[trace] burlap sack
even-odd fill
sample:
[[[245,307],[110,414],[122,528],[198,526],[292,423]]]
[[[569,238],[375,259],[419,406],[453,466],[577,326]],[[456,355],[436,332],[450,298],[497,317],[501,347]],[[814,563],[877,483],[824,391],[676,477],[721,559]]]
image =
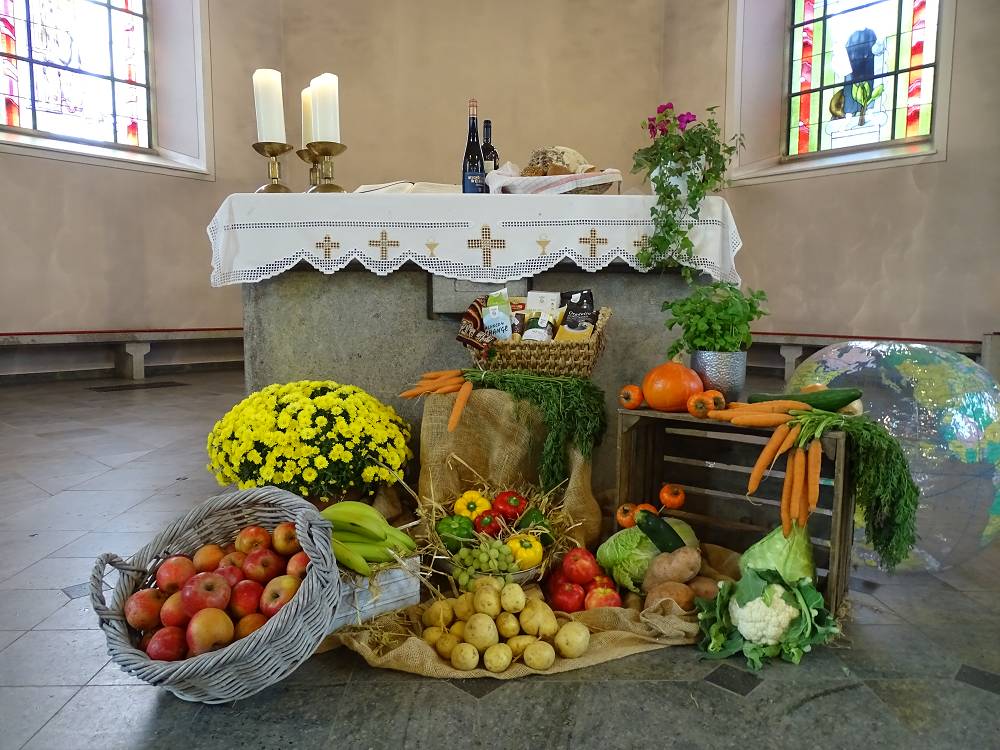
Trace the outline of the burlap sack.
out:
[[[546,429],[540,413],[532,404],[516,401],[505,392],[493,389],[478,389],[473,391],[456,431],[448,433],[447,424],[456,395],[433,396],[426,398],[421,428],[419,492],[421,498],[434,497],[439,503],[456,497],[476,481],[475,475],[457,461],[448,461],[454,453],[494,485],[524,482],[538,485],[538,461]],[[564,508],[578,525],[572,534],[580,545],[593,546],[598,540],[601,528],[601,511],[591,489],[591,464],[571,445],[568,454],[569,480],[565,487]]]

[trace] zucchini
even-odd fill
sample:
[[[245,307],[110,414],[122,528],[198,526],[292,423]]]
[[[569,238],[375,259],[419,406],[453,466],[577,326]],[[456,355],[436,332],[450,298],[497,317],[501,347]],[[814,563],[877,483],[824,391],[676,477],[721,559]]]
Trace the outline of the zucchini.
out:
[[[816,409],[835,412],[862,397],[862,390],[855,388],[833,388],[805,393],[790,393],[774,394],[762,393],[749,395],[749,403],[755,403],[778,400],[793,400],[805,403]]]
[[[682,547],[686,544],[673,528],[657,515],[642,509],[635,514],[636,525],[653,543],[661,552],[672,552]]]

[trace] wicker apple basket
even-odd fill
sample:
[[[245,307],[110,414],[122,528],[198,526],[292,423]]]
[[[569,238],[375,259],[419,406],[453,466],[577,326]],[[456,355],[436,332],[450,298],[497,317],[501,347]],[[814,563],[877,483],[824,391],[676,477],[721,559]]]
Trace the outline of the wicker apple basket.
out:
[[[341,598],[341,581],[330,543],[332,527],[310,503],[288,492],[271,486],[215,496],[175,521],[127,561],[111,553],[98,557],[91,579],[91,600],[108,642],[109,656],[126,672],[150,684],[162,687],[184,700],[212,704],[225,703],[246,698],[287,677],[308,658],[331,629]],[[137,647],[139,635],[126,624],[123,612],[125,601],[134,591],[151,586],[159,563],[174,554],[190,555],[203,544],[229,544],[241,529],[251,524],[272,528],[283,521],[294,521],[299,542],[311,561],[306,576],[294,597],[260,629],[220,650],[173,662],[153,660]],[[103,578],[108,565],[121,572],[108,605],[103,588]]]

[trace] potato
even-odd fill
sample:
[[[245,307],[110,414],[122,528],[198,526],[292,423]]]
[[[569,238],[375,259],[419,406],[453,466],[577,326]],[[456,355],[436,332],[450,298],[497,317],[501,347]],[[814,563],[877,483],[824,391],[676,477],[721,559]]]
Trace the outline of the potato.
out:
[[[524,663],[529,667],[536,670],[544,670],[548,669],[553,665],[555,658],[555,650],[551,644],[542,641],[538,641],[527,646],[523,653]]]
[[[533,584],[523,589],[526,599],[527,600],[536,599],[544,601],[544,593],[540,587],[537,584]]]
[[[464,638],[464,632],[466,625],[466,621],[458,620],[453,623],[449,629],[449,632],[457,638],[461,642]]]
[[[550,640],[554,638],[558,632],[560,628],[558,620],[550,608],[548,611],[542,611],[539,617],[537,636],[541,639]]]
[[[518,635],[508,639],[507,644],[510,648],[515,658],[520,657],[528,646],[538,640],[535,636],[529,635]]]
[[[638,611],[642,611],[644,601],[642,596],[633,592],[627,592],[623,597],[623,607],[626,608]]]
[[[685,584],[681,583],[668,581],[659,584],[649,591],[646,600],[646,606],[647,608],[664,599],[670,599],[677,603],[678,606],[685,611],[689,611],[693,609],[695,596],[693,590]]]
[[[507,639],[516,636],[520,634],[520,625],[517,616],[509,612],[503,612],[495,618],[495,623],[500,637]]]
[[[475,613],[474,600],[474,595],[471,593],[464,593],[455,600],[454,608],[454,615],[457,620],[466,621]]]
[[[529,599],[526,604],[525,608],[519,613],[519,622],[522,630],[525,634],[532,635],[537,635],[541,617],[544,613],[547,607],[545,603],[537,599]]]
[[[444,633],[438,640],[435,646],[435,650],[443,659],[450,660],[454,647],[459,644],[459,640],[451,633]]]
[[[474,597],[474,607],[476,612],[488,615],[492,618],[497,617],[501,611],[500,593],[491,587],[484,587],[475,592]]]
[[[501,606],[506,612],[516,614],[522,611],[526,604],[526,596],[524,591],[520,585],[515,583],[511,583],[504,586],[500,593]]]
[[[470,671],[477,668],[479,661],[479,653],[475,647],[468,643],[460,643],[455,646],[451,653],[451,664],[456,669],[464,671]]]
[[[426,627],[434,626],[436,627],[445,628],[452,623],[454,615],[451,605],[448,600],[439,600],[432,603],[424,612],[422,618],[422,624]]]
[[[697,597],[713,600],[718,593],[718,583],[713,579],[702,576],[697,576],[686,583]]]
[[[590,639],[590,632],[585,624],[574,621],[570,621],[561,627],[555,637],[554,643],[559,655],[565,658],[576,658],[584,654],[588,650]]]
[[[498,631],[493,619],[489,615],[482,613],[477,613],[467,621],[463,635],[465,642],[474,646],[478,651],[482,652],[499,641]]]
[[[503,580],[490,576],[481,576],[473,580],[470,585],[471,590],[473,593],[478,592],[481,588],[488,587],[495,589],[499,593],[502,589],[504,585]]]
[[[684,583],[696,576],[701,568],[701,554],[698,548],[686,546],[672,552],[658,554],[651,562],[645,576],[642,587],[647,593],[660,583],[669,581],[673,582]]]
[[[507,644],[499,643],[488,648],[483,655],[483,662],[487,670],[496,673],[502,672],[508,668],[513,658],[512,650]]]
[[[435,647],[436,643],[445,632],[442,628],[435,626],[424,628],[422,635],[422,639],[431,646]]]

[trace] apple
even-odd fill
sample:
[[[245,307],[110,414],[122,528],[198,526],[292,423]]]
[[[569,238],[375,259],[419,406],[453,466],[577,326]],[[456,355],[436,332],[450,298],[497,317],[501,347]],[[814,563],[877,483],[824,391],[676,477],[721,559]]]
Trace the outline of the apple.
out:
[[[232,591],[229,604],[229,612],[237,620],[259,611],[259,607],[264,588],[260,583],[252,580],[244,580],[237,583]]]
[[[308,556],[303,550],[293,555],[289,560],[286,567],[286,573],[297,577],[301,579],[305,576],[308,565],[310,561]]]
[[[198,572],[190,558],[178,555],[167,558],[158,568],[156,574],[156,583],[159,589],[168,595],[180,590],[186,582]]]
[[[285,556],[290,556],[301,550],[301,546],[298,541],[294,522],[289,521],[278,524],[272,532],[272,547],[278,553]]]
[[[158,627],[144,633],[141,638],[139,644],[140,650],[145,651],[154,634],[163,628]]]
[[[609,588],[595,588],[586,595],[585,604],[585,609],[589,610],[602,607],[621,607],[622,603],[621,598],[616,590]]]
[[[579,584],[567,582],[559,585],[551,590],[548,602],[553,609],[567,613],[571,613],[579,611],[583,609],[586,595],[583,587]]]
[[[235,632],[235,638],[239,639],[243,638],[263,626],[267,621],[267,617],[258,612],[244,616],[236,623]]]
[[[301,579],[291,575],[281,575],[268,582],[260,599],[260,612],[269,618],[273,616],[286,604],[292,599],[301,584]]]
[[[561,585],[570,582],[560,566],[553,571],[548,577],[545,582],[545,591],[549,594]]]
[[[219,562],[218,568],[230,566],[236,567],[242,569],[242,566],[246,557],[246,553],[241,552],[234,550],[234,551],[227,553]]]
[[[174,661],[183,659],[187,652],[186,635],[184,628],[173,626],[167,626],[157,631],[150,640],[146,648],[147,655],[153,660]]]
[[[245,578],[243,571],[239,567],[231,566],[227,566],[223,567],[220,567],[213,572],[225,578],[230,587],[233,587]]]
[[[226,554],[221,546],[214,544],[208,544],[202,546],[197,550],[192,558],[195,567],[198,572],[206,572],[213,571],[220,565],[220,561]]]
[[[617,584],[612,578],[604,574],[600,574],[584,586],[587,593],[596,588],[608,588],[613,590],[617,590]]]
[[[161,626],[160,611],[168,596],[163,591],[153,588],[138,591],[129,596],[124,605],[125,618],[129,625],[137,630],[144,631]]]
[[[565,576],[570,582],[583,585],[590,582],[598,575],[602,574],[601,569],[592,553],[583,547],[578,547],[567,552],[562,561],[562,570]]]
[[[271,547],[271,535],[265,528],[258,526],[250,526],[241,530],[237,535],[235,541],[236,550],[248,554],[253,551],[262,548],[266,549]]]
[[[230,554],[233,552],[237,551],[236,547],[234,543],[230,543],[225,545],[223,549],[226,554]]]
[[[184,628],[191,618],[183,608],[182,593],[179,591],[170,595],[164,603],[160,611],[160,618],[163,625]]]
[[[222,648],[232,642],[234,635],[234,623],[222,609],[210,607],[198,611],[192,618],[186,629],[186,640],[190,656],[195,656]]]
[[[259,548],[247,554],[247,557],[242,568],[246,578],[265,584],[269,581],[285,572],[285,560],[271,549],[265,548]]]
[[[226,579],[216,573],[206,572],[197,574],[186,583],[181,591],[183,608],[186,613],[192,617],[199,611],[206,608],[224,609],[228,605],[231,593],[231,588]]]

